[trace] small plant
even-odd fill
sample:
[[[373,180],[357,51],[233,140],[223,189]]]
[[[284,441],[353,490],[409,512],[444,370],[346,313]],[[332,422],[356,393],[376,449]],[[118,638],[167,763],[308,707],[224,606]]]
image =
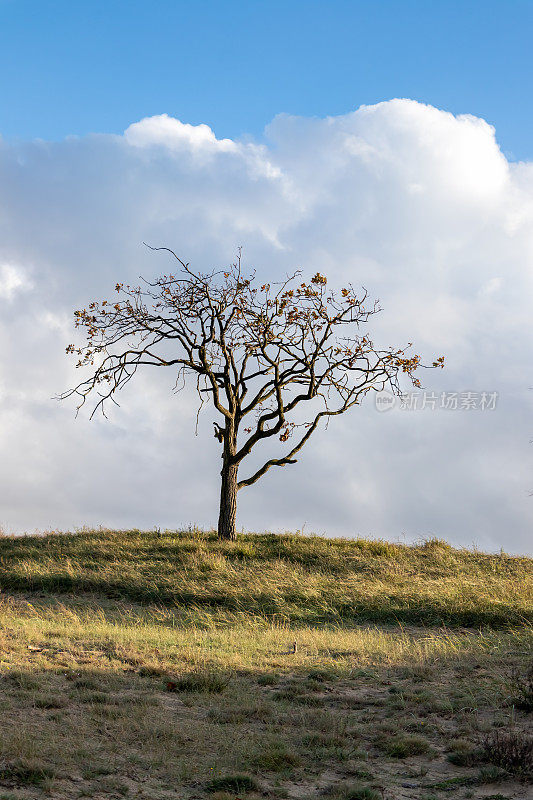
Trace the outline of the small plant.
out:
[[[5,677],[12,685],[18,689],[27,690],[36,690],[40,688],[40,685],[37,679],[23,670],[11,670]]]
[[[533,711],[533,659],[524,674],[516,667],[512,670],[509,682],[509,687],[511,694],[510,702],[517,708],[529,712]]]
[[[114,796],[118,795],[124,797],[129,794],[129,786],[116,776],[112,775],[103,778],[100,785],[104,795],[108,795]]]
[[[294,683],[286,686],[275,691],[272,696],[274,700],[279,702],[288,701],[297,704],[307,706],[319,706],[323,704],[323,700],[319,697],[314,696],[311,692],[318,690],[318,685],[309,686],[303,683]]]
[[[410,680],[414,683],[425,683],[431,680],[434,674],[434,669],[431,665],[425,664],[421,664],[405,667],[399,670],[399,677]]]
[[[326,669],[322,668],[313,668],[308,674],[308,680],[313,681],[318,683],[321,682],[334,681],[337,677],[335,673],[331,670]]]
[[[444,540],[437,538],[433,537],[424,541],[422,544],[418,545],[419,549],[423,552],[425,551],[432,554],[440,551],[444,553],[453,551],[451,545]]]
[[[165,675],[166,671],[164,667],[155,666],[149,665],[142,665],[138,670],[138,674],[142,677],[161,677]]]
[[[211,793],[218,792],[234,792],[238,793],[245,792],[260,791],[260,787],[256,779],[250,776],[243,774],[238,774],[212,779],[206,785],[206,790]]]
[[[345,739],[337,733],[331,733],[316,731],[303,736],[302,740],[304,744],[312,748],[329,748],[342,747],[345,743]]]
[[[410,756],[428,754],[431,750],[429,743],[424,738],[417,736],[399,735],[392,738],[384,747],[385,751],[390,757],[399,758],[406,758]]]
[[[447,758],[449,762],[457,766],[466,767],[475,766],[479,761],[480,756],[479,749],[472,743],[465,739],[454,739],[449,746],[449,752]]]
[[[257,679],[257,683],[262,686],[271,686],[276,685],[279,681],[279,676],[274,673],[266,673],[259,675]]]
[[[269,720],[272,712],[270,706],[260,701],[250,700],[240,701],[237,704],[227,703],[220,707],[210,708],[207,714],[208,718],[220,724],[241,724],[247,721],[258,721],[265,722]]]
[[[278,689],[272,694],[272,698],[277,701],[293,701],[302,694],[301,689],[301,685],[291,683],[284,686]]]
[[[17,785],[31,785],[35,786],[44,783],[46,780],[54,777],[54,771],[48,767],[36,761],[28,761],[20,759],[6,764],[0,764],[0,780],[2,781],[15,783]]]
[[[229,680],[229,676],[217,671],[208,671],[206,670],[185,675],[168,680],[166,684],[166,690],[170,692],[181,692],[216,693],[220,693],[227,687]]]
[[[367,780],[369,781],[374,780],[374,776],[367,768],[363,767],[357,767],[350,770],[350,776],[357,779],[362,780]]]
[[[376,790],[368,786],[360,784],[345,784],[335,788],[333,796],[334,800],[382,800],[382,795]]]
[[[513,730],[506,731],[500,730],[495,730],[485,740],[482,750],[482,755],[485,760],[510,773],[519,777],[529,777],[533,775],[533,736]]]
[[[102,691],[102,681],[90,675],[86,675],[81,677],[74,680],[74,685],[77,689],[84,690],[82,689],[97,691]]]
[[[86,692],[80,692],[78,699],[79,702],[90,704],[106,704],[108,701],[108,696],[105,692],[97,691],[90,691]]]
[[[254,762],[255,766],[261,769],[274,772],[281,772],[291,767],[298,766],[301,760],[299,756],[292,751],[287,749],[282,743],[275,743],[269,747],[267,746],[258,754]]]
[[[481,769],[480,769],[474,780],[478,785],[498,783],[503,780],[508,779],[509,775],[508,771],[497,766],[492,765]]]
[[[47,710],[66,708],[68,702],[62,697],[58,695],[49,695],[47,694],[38,696],[34,699],[34,703],[35,707]]]

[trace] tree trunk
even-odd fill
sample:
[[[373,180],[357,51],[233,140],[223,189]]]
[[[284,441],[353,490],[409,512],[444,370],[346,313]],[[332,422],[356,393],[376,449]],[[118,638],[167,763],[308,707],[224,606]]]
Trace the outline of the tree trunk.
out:
[[[237,476],[238,466],[224,463],[221,473],[222,477],[220,501],[220,509],[218,525],[218,539],[235,540],[236,536],[235,526],[236,518],[237,488]]]

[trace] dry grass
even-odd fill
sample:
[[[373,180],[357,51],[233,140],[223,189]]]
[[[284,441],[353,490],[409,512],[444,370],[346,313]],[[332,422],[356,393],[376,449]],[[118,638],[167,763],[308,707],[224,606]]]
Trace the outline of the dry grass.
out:
[[[458,550],[436,539],[415,547],[364,540],[330,540],[319,537],[260,535],[240,536],[237,542],[218,542],[213,533],[193,533],[124,531],[120,532],[97,531],[68,535],[0,539],[0,586],[6,591],[43,591],[53,594],[91,592],[111,598],[176,607],[179,613],[196,611],[195,625],[201,624],[202,612],[210,619],[215,612],[222,616],[243,614],[270,620],[311,623],[379,622],[434,625],[505,627],[533,620],[533,567],[531,559]]]
[[[530,711],[515,705],[516,688],[532,660],[531,561],[452,550],[439,543],[417,548],[284,537],[242,537],[236,544],[220,545],[207,535],[116,534],[99,532],[75,536],[0,540],[0,714],[0,800],[89,797],[250,799],[259,797],[312,799],[322,797],[427,800],[453,790],[453,797],[528,797],[527,774],[479,756],[485,742],[501,741],[498,731],[513,731],[518,742],[531,730]],[[387,596],[405,618],[387,624]],[[195,603],[177,599],[179,593],[195,596]],[[411,622],[419,591],[416,625]],[[293,613],[271,612],[283,605]],[[478,621],[465,628],[465,618]]]

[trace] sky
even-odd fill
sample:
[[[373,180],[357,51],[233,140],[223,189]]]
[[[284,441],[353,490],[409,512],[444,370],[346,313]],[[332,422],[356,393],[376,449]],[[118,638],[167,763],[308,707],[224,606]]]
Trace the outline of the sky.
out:
[[[294,466],[275,470],[239,494],[238,528],[372,537],[411,542],[437,535],[455,545],[530,554],[533,501],[532,391],[533,161],[529,96],[531,3],[122,3],[36,3],[0,0],[0,479],[3,489],[0,525],[14,533],[95,525],[145,528],[216,524],[220,455],[209,410],[204,409],[196,436],[194,392],[172,393],[173,375],[146,373],[128,387],[107,420],[75,414],[74,404],[51,399],[79,378],[64,350],[75,338],[72,310],[113,294],[114,285],[169,271],[168,259],[141,246],[143,241],[171,247],[200,270],[228,264],[242,245],[245,265],[269,281],[295,269],[326,274],[332,287],[351,281],[379,299],[384,312],[375,320],[374,339],[385,346],[413,342],[426,361],[444,354],[446,370],[424,374],[423,389],[385,412],[371,400],[317,432]]]
[[[495,124],[503,150],[515,160],[533,158],[533,112],[528,89],[532,73],[533,3],[529,0],[333,0],[171,0],[80,0],[0,0],[0,130],[4,137],[57,139],[94,132],[119,134],[133,121],[164,112],[192,124],[207,123],[221,137],[262,136],[264,127],[278,113],[320,117],[347,113],[362,104],[371,104],[396,97],[406,97],[457,113],[471,113]]]

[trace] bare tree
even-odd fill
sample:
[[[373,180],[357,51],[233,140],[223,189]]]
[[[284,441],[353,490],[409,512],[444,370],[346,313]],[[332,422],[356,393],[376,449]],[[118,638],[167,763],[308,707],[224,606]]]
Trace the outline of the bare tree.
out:
[[[83,346],[69,345],[66,352],[79,356],[77,367],[91,367],[91,375],[59,397],[78,396],[80,409],[94,389],[99,397],[91,415],[106,405],[130,381],[140,367],[170,367],[176,371],[176,387],[187,377],[195,378],[201,406],[207,397],[221,417],[214,424],[215,436],[223,447],[218,535],[223,539],[235,539],[237,491],[258,481],[271,467],[297,463],[295,457],[323,420],[342,413],[359,404],[368,392],[387,388],[400,394],[399,376],[403,371],[417,387],[420,383],[414,372],[422,365],[419,355],[406,356],[407,348],[376,350],[365,329],[372,316],[380,310],[377,303],[369,303],[366,290],[357,296],[351,284],[336,294],[328,290],[326,278],[318,272],[307,284],[297,272],[280,283],[257,285],[255,274],[243,275],[240,251],[237,260],[224,271],[195,272],[170,249],[162,247],[178,261],[179,274],[163,275],[153,282],[143,281],[141,286],[116,284],[117,302],[101,301],[75,312],[76,327],[85,329],[86,342]],[[269,458],[253,473],[238,481],[239,466],[257,445],[276,436],[282,444],[291,440],[282,456]],[[311,410],[304,420],[299,413],[304,407]],[[432,366],[444,366],[441,357]]]

